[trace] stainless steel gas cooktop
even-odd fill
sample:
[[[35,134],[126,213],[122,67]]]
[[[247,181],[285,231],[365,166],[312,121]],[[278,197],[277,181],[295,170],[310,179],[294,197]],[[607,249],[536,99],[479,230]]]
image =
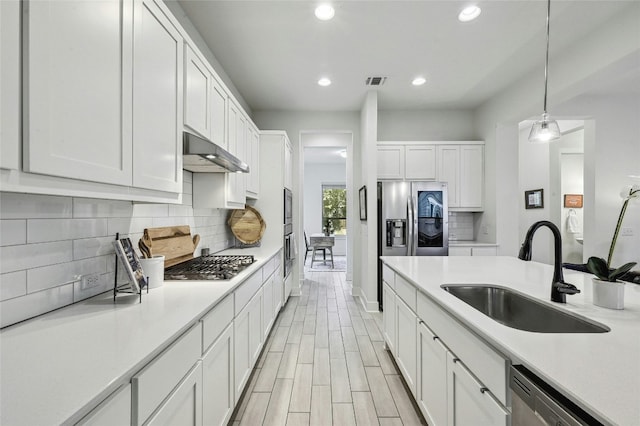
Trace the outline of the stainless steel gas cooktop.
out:
[[[165,280],[227,280],[231,279],[244,269],[249,266],[254,262],[254,257],[250,255],[221,256],[213,255],[198,257],[182,263],[174,265],[165,269],[164,276]]]

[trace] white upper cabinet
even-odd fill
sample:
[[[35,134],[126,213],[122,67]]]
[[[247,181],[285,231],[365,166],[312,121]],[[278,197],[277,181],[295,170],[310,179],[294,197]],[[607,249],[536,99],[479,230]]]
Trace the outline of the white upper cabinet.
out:
[[[20,0],[2,0],[0,4],[0,129],[0,168],[20,170],[20,111],[21,107],[20,72]]]
[[[242,160],[245,161],[246,131],[247,121],[241,110],[234,102],[229,102],[229,152]],[[237,173],[226,173],[227,181],[227,200],[226,205],[230,208],[243,208],[246,200],[245,187],[245,174]],[[236,131],[231,131],[233,127]]]
[[[460,158],[460,150],[458,146],[454,145],[445,145],[441,146],[438,146],[437,152],[438,160],[438,181],[445,182],[447,183],[447,188],[448,206],[451,208],[460,206],[459,193]]]
[[[433,145],[407,145],[405,148],[405,178],[408,180],[436,180],[436,147]]]
[[[433,180],[448,183],[448,193],[449,209],[453,211],[483,211],[484,181],[484,143],[476,141],[471,142],[382,142],[377,145],[377,176],[379,180],[390,179],[398,180],[425,181]]]
[[[46,1],[24,2],[24,104],[24,171],[122,185],[131,185],[132,179],[132,36],[132,0],[93,2],[73,0],[64,2]]]
[[[212,120],[211,108],[212,104],[210,98],[212,95],[211,86],[212,76],[202,60],[201,61],[191,47],[187,46],[185,50],[184,121],[184,126],[208,139],[211,137],[211,118]]]
[[[377,171],[378,179],[404,179],[405,175],[405,147],[401,145],[378,145],[377,150]]]
[[[259,133],[256,127],[249,121],[247,126],[246,145],[246,161],[250,167],[250,171],[246,178],[246,196],[252,198],[257,199],[259,195],[259,150],[260,152],[259,143]]]
[[[182,149],[181,138],[183,125],[182,121],[183,77],[183,39],[178,31],[155,3],[151,0],[135,0],[134,42],[133,131],[133,158],[134,162],[133,187],[172,192],[182,192]]]
[[[228,96],[223,86],[214,78],[211,81],[211,116],[210,120],[211,126],[211,140],[216,144],[226,149],[228,148],[227,133],[228,120],[227,116],[228,104]]]

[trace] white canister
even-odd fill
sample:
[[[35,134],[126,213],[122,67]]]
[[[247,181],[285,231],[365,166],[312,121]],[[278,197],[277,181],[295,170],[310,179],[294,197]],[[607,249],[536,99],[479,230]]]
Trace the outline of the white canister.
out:
[[[611,309],[617,309],[619,310],[624,309],[624,291],[625,283],[621,281],[610,282],[600,280],[594,277],[592,278],[593,284],[593,302],[595,305]]]
[[[149,289],[154,288],[162,286],[164,282],[164,261],[165,257],[162,255],[157,255],[150,258],[144,258],[140,259],[140,261],[144,274],[148,277],[149,281]]]

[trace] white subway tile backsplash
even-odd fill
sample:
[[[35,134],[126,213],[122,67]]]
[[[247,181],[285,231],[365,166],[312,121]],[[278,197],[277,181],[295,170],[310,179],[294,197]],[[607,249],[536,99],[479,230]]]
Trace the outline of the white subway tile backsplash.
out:
[[[226,223],[229,211],[220,209],[195,209],[191,208],[192,175],[185,172],[183,205],[154,204],[148,203],[135,204],[125,201],[119,201],[6,193],[0,193],[0,222],[2,235],[0,239],[0,295],[3,327],[84,299],[112,289],[115,269],[115,256],[112,243],[117,232],[122,238],[130,237],[136,248],[145,228],[188,224],[193,235],[200,234],[202,243],[195,249],[198,255],[201,247],[209,247],[212,253],[228,248],[233,242],[233,237]],[[94,288],[82,290],[80,276],[95,273],[100,275],[100,284]],[[119,266],[119,283],[128,281],[124,269]]]
[[[73,303],[73,285],[69,284],[34,293],[0,302],[0,327],[4,327],[15,323],[56,309]]]
[[[31,219],[27,221],[27,243],[34,243],[96,237],[107,236],[107,219],[99,218],[101,219]]]
[[[27,271],[27,292],[31,293],[73,282],[80,280],[82,275],[91,274],[102,274],[107,272],[107,259],[111,259],[111,256],[101,256],[92,258],[58,264],[54,265],[31,269]]]
[[[461,212],[451,212],[449,215],[449,239],[453,241],[468,241],[474,239],[474,218],[473,213]]]
[[[15,220],[0,220],[0,246],[4,246],[24,244],[26,243],[26,238],[27,234],[26,229],[26,220],[21,220],[17,219]]]
[[[0,264],[0,272],[4,273],[27,269],[71,261],[72,257],[72,241],[64,241],[3,247],[0,247],[0,258],[2,261]]]
[[[133,210],[132,202],[126,201],[106,200],[82,198],[73,198],[73,218],[90,218],[131,217]]]
[[[72,218],[72,198],[66,197],[13,193],[4,192],[0,194],[0,217],[3,219],[18,219],[41,218]]]
[[[0,301],[7,300],[9,299],[26,295],[27,290],[26,279],[26,271],[23,270],[0,275]]]
[[[133,210],[132,217],[146,217],[150,218],[159,217],[164,217],[168,216],[169,209],[167,204],[152,204],[141,203],[137,204],[133,204]]]
[[[92,238],[73,240],[73,259],[76,260],[105,255],[115,254],[113,243],[115,237],[108,236],[106,237]]]

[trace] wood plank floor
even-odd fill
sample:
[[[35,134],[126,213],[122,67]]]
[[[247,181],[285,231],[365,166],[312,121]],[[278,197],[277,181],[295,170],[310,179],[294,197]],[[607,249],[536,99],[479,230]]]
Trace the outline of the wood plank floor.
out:
[[[291,297],[277,319],[246,389],[238,404],[230,422],[231,426],[284,425],[326,426],[359,425],[427,425],[412,399],[396,366],[384,346],[381,330],[382,314],[365,312],[358,300],[350,295],[350,290],[346,284],[344,272],[306,272],[301,296]]]

